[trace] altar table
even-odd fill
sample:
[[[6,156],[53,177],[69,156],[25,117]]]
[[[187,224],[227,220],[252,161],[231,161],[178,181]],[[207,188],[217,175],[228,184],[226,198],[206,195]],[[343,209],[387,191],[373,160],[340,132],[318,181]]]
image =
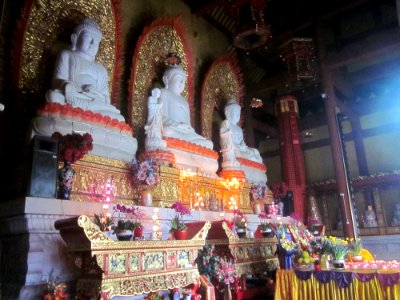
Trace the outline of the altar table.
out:
[[[365,270],[343,271],[314,271],[282,270],[277,270],[276,281],[275,300],[358,300],[400,300],[400,270]]]

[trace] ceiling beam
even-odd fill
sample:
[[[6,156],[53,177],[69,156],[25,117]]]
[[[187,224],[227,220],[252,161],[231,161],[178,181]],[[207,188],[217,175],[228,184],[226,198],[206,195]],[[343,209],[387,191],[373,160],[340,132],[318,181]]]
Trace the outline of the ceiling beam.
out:
[[[211,10],[220,5],[223,5],[224,0],[206,0],[196,1],[184,0],[185,3],[190,7],[193,14],[200,16]]]
[[[332,69],[341,67],[365,61],[384,56],[389,57],[397,53],[400,46],[400,30],[396,28],[372,35],[367,38],[362,40],[358,40],[352,44],[347,45],[340,53],[327,53],[324,63],[326,67]]]

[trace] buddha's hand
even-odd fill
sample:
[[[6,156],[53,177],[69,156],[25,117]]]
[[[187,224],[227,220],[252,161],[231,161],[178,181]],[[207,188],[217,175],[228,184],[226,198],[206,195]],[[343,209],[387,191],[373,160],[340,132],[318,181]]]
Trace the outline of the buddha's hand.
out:
[[[73,105],[75,105],[79,98],[79,93],[76,87],[73,83],[66,83],[64,87],[65,99],[66,103]]]
[[[91,93],[96,91],[96,90],[92,84],[86,84],[82,85],[82,91],[87,93]]]

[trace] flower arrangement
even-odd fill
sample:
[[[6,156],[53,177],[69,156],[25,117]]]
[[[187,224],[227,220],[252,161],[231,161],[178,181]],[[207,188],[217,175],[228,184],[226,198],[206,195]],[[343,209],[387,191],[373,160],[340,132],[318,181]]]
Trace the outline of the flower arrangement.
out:
[[[111,216],[107,214],[108,215],[105,215],[102,213],[98,214],[94,214],[93,223],[97,225],[101,231],[109,231],[114,224],[114,218]]]
[[[348,244],[345,240],[339,239],[335,237],[329,236],[328,239],[328,244],[327,248],[330,255],[331,254],[334,260],[339,260],[344,259],[344,258],[348,251]]]
[[[268,217],[266,213],[260,213],[258,216],[260,220],[260,230],[263,231],[267,231],[269,228],[270,232],[272,230],[271,223],[266,221]]]
[[[158,167],[151,158],[144,160],[139,163],[136,162],[132,164],[132,167],[133,173],[136,183],[143,185],[147,185],[147,186],[151,187],[158,183],[159,179],[158,171],[159,169]]]
[[[123,229],[136,230],[134,229],[139,228],[143,227],[142,222],[142,221],[144,217],[144,212],[138,207],[127,207],[124,205],[117,204],[114,208],[114,212],[117,212],[119,215],[119,220],[116,227],[115,225],[113,228],[114,232],[115,231],[119,229]],[[120,219],[121,212],[127,219],[127,220]]]
[[[234,268],[234,261],[231,259],[226,259],[222,258],[214,252],[215,248],[214,245],[210,245],[206,243],[202,250],[200,250],[198,256],[195,261],[198,267],[200,275],[205,275],[210,281],[223,283],[227,285],[235,282],[235,278],[238,277]]]
[[[220,260],[220,266],[217,272],[219,282],[222,282],[228,285],[235,282],[235,279],[237,275],[234,267],[234,263],[232,259],[226,260],[222,258]]]
[[[330,249],[329,240],[325,237],[314,237],[310,240],[309,245],[309,249],[310,253],[316,254],[320,256],[324,255],[325,254],[330,254],[330,252],[329,247]]]
[[[349,252],[351,252],[353,256],[357,256],[361,254],[360,253],[362,249],[362,243],[360,238],[346,238],[347,243],[348,241],[348,246]]]
[[[247,221],[244,213],[242,212],[238,209],[234,209],[233,212],[234,216],[232,220],[232,222],[235,226],[236,231],[241,230],[246,230],[247,228]]]
[[[65,161],[69,161],[67,162],[73,163],[83,158],[89,151],[93,150],[93,140],[92,136],[88,133],[83,134],[83,135],[76,133],[69,134],[65,135],[65,136],[58,132],[54,132],[51,137],[51,138],[55,139],[59,141],[59,159]]]
[[[186,215],[191,215],[191,213],[188,207],[183,204],[179,201],[177,201],[170,207],[175,210],[175,216],[172,218],[170,232],[177,231],[183,231],[187,229],[187,225],[183,221],[183,217]]]
[[[69,296],[67,292],[67,285],[63,282],[57,282],[58,277],[58,275],[56,279],[53,275],[53,269],[48,275],[46,290],[46,291],[43,296],[43,300],[68,300]]]
[[[198,255],[195,261],[197,265],[200,275],[204,275],[210,280],[212,280],[216,275],[219,268],[220,261],[220,257],[214,253],[215,248],[214,245],[209,245],[206,241],[206,243],[203,247],[203,249],[198,251]]]

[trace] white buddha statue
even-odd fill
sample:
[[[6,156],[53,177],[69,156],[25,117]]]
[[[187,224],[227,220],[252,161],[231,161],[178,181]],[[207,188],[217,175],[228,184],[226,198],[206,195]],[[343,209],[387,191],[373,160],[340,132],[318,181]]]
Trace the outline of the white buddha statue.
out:
[[[156,88],[152,90],[152,95],[148,101],[154,104],[157,98],[157,104],[162,106],[162,128],[160,129],[163,137],[169,137],[179,139],[212,149],[213,145],[212,141],[208,140],[195,132],[191,125],[190,118],[190,111],[188,101],[180,94],[183,92],[185,85],[187,76],[183,69],[179,65],[169,66],[164,73],[162,79],[165,87],[160,89]],[[156,110],[158,106],[149,104],[149,110],[152,106]],[[153,116],[155,112],[149,111],[149,116]]]
[[[95,61],[95,57],[98,51],[102,35],[99,27],[95,21],[86,17],[75,29],[71,37],[72,46],[70,50],[65,50],[60,53],[57,59],[52,80],[52,89],[47,92],[46,96],[47,102],[51,103],[70,104],[74,107],[78,107],[87,110],[122,121],[124,121],[124,117],[120,113],[110,102],[110,96],[108,88],[108,76],[107,71],[103,65]]]
[[[228,101],[225,107],[224,111],[226,118],[222,123],[220,128],[221,148],[224,155],[223,159],[227,164],[228,160],[233,167],[234,163],[238,157],[247,159],[262,164],[262,159],[258,150],[254,148],[248,147],[245,143],[243,137],[243,131],[238,125],[240,118],[241,106],[233,99]]]
[[[160,89],[156,88],[152,90],[152,94],[148,98],[148,111],[147,122],[145,126],[146,139],[145,140],[145,146],[146,150],[165,149],[166,147],[166,141],[162,139],[163,124],[162,103],[160,97],[161,94]]]
[[[45,108],[55,106],[51,104],[57,103],[62,105],[69,104],[76,108],[80,108],[88,112],[98,113],[104,117],[109,117],[125,124],[124,118],[120,113],[110,102],[110,96],[108,88],[108,74],[104,66],[95,60],[102,34],[96,22],[91,19],[85,18],[75,29],[71,36],[72,46],[71,50],[65,50],[60,53],[57,59],[52,80],[52,89],[47,91],[46,96],[47,104]],[[64,135],[74,132],[89,133],[93,136],[93,149],[90,154],[130,162],[137,152],[137,141],[130,132],[114,126],[109,126],[97,120],[90,121],[79,116],[73,116],[69,114],[57,113],[52,114],[41,113],[32,120],[32,137],[35,135],[50,136],[57,131]]]

